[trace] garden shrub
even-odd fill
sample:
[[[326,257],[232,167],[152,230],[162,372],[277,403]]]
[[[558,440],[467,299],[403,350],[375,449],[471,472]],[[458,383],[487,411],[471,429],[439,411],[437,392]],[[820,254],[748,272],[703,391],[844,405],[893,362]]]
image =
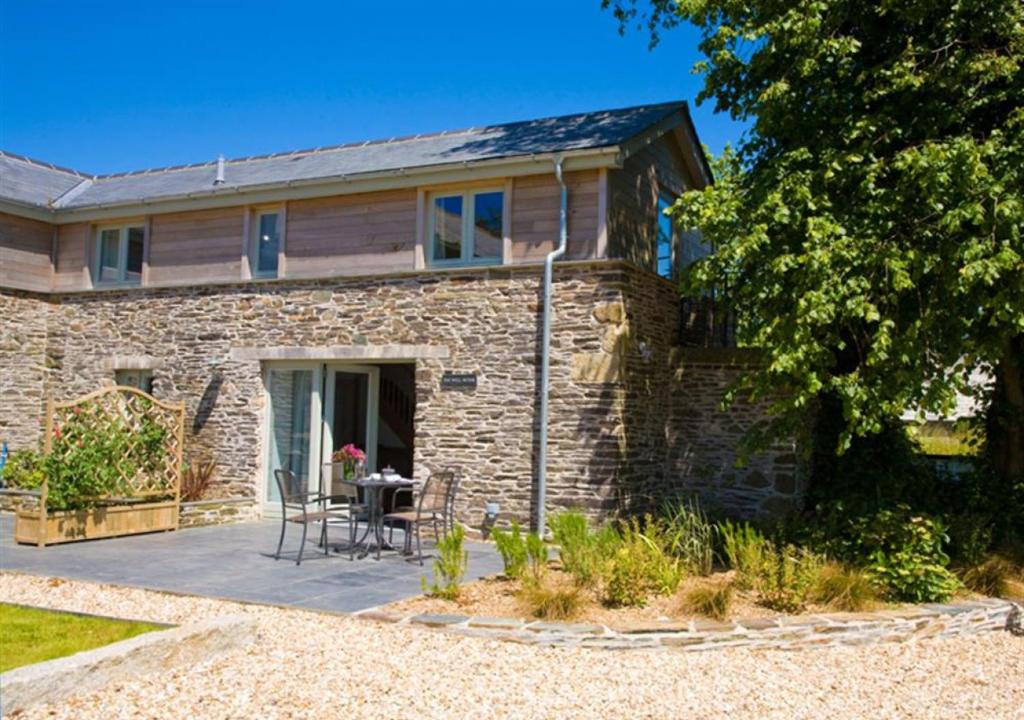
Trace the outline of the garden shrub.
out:
[[[948,540],[941,522],[923,515],[913,513],[907,505],[900,505],[893,509],[883,509],[871,516],[859,518],[852,523],[857,556],[864,559],[867,571],[892,599],[913,602],[941,602],[946,600],[960,587],[957,578],[947,567],[950,558],[943,552],[943,543]]]
[[[721,539],[725,563],[736,572],[735,584],[741,589],[751,589],[765,561],[765,555],[768,543],[762,534],[750,524],[744,522],[736,523],[725,519],[716,526]]]
[[[852,612],[867,610],[874,606],[877,601],[877,591],[870,578],[865,572],[857,568],[847,567],[837,563],[827,563],[818,570],[809,594],[809,600],[824,605],[834,610]]]
[[[539,583],[546,569],[549,557],[548,553],[548,549],[543,540],[537,533],[530,532],[526,538],[526,549],[531,580],[535,585]]]
[[[684,612],[694,613],[718,620],[724,620],[728,616],[733,597],[733,589],[730,583],[704,583],[688,589],[684,592],[681,607]]]
[[[973,566],[962,569],[960,573],[960,577],[966,587],[974,592],[994,597],[1007,597],[1011,595],[1014,578],[1019,575],[1019,569],[1009,560],[998,555],[994,555]]]
[[[526,606],[532,616],[539,618],[551,620],[568,620],[577,616],[584,605],[584,599],[581,588],[573,584],[567,585],[556,584],[549,580],[543,580],[536,583],[528,583],[524,585],[519,594],[519,598]]]
[[[951,565],[963,568],[979,565],[985,561],[994,545],[994,537],[992,517],[985,513],[970,511],[955,513],[947,513],[944,517],[946,524],[946,533],[949,539],[948,550]]]
[[[767,541],[763,548],[762,563],[754,580],[754,588],[757,593],[759,602],[768,608],[782,612],[797,612],[804,608],[810,590],[823,563],[821,556],[802,548],[791,545],[778,546]]]
[[[217,461],[209,459],[199,459],[187,463],[183,469],[181,479],[180,496],[181,502],[192,502],[202,500],[211,484],[217,468]]]
[[[606,572],[606,568],[620,543],[620,538],[614,527],[608,526],[597,529],[590,528],[587,517],[577,511],[566,511],[551,516],[548,523],[555,543],[559,548],[559,559],[564,570],[573,576],[576,583],[582,587],[592,587],[599,584]]]
[[[620,529],[621,543],[610,561],[605,587],[606,601],[613,606],[644,606],[649,595],[667,595],[675,592],[683,576],[683,569],[680,561],[666,552],[664,530],[650,516],[646,516],[643,527],[637,518],[621,523]]]
[[[520,525],[516,520],[511,520],[509,531],[494,529],[492,535],[497,549],[503,561],[504,573],[508,578],[521,578],[526,568],[528,557],[526,541],[522,535]]]
[[[663,511],[663,519],[668,551],[681,560],[688,572],[704,576],[711,575],[714,555],[714,525],[709,522],[696,499],[676,499],[665,504]]]
[[[40,488],[45,477],[47,484],[47,508],[54,510],[72,510],[92,507],[105,498],[131,495],[133,490],[124,479],[154,470],[160,466],[166,453],[166,430],[147,416],[142,416],[139,430],[133,430],[124,418],[114,415],[105,422],[97,422],[94,417],[94,406],[84,402],[64,421],[53,426],[52,453],[46,456],[31,450],[21,450],[11,454],[3,471],[5,484],[25,489]],[[140,398],[139,403],[149,402]]]
[[[465,574],[468,564],[468,553],[464,548],[465,529],[460,524],[456,526],[436,543],[438,556],[433,565],[434,573],[434,582],[428,586],[426,577],[420,579],[425,592],[434,597],[450,600],[457,600],[460,590],[460,584]]]
[[[5,487],[29,490],[39,488],[42,484],[45,474],[43,458],[39,453],[28,449],[11,452],[2,470],[2,480]]]

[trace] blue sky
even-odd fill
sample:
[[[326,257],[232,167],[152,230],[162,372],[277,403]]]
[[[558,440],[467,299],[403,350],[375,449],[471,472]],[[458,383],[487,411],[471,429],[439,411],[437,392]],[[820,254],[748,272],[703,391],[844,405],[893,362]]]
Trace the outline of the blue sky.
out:
[[[654,52],[648,52],[646,35],[635,30],[620,38],[614,18],[595,0],[515,0],[511,2],[338,1],[334,2],[51,2],[47,0],[0,0],[0,148],[89,172],[104,173],[210,160],[220,153],[232,157],[677,99],[689,99],[701,140],[716,154],[743,130],[726,115],[715,115],[710,102],[698,108],[693,101],[703,81],[689,72],[698,55],[696,30],[684,26],[669,32]]]

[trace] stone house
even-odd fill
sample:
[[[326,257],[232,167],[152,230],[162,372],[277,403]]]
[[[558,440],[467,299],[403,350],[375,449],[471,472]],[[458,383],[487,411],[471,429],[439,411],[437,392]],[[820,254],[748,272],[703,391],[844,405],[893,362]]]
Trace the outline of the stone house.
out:
[[[250,498],[266,515],[274,512],[273,467],[289,467],[316,487],[322,461],[349,441],[367,450],[371,468],[391,467],[420,478],[438,467],[457,466],[464,478],[456,511],[471,526],[480,523],[486,502],[499,502],[502,516],[529,519],[536,511],[544,260],[560,242],[561,170],[566,189],[567,251],[553,264],[546,507],[579,506],[595,514],[647,504],[670,493],[697,493],[733,512],[764,515],[792,506],[801,490],[793,448],[782,447],[735,467],[736,440],[761,411],[743,404],[721,413],[718,402],[743,357],[687,330],[673,278],[682,266],[705,252],[697,235],[678,232],[660,211],[680,193],[705,187],[712,179],[685,103],[671,103],[98,177],[8,153],[0,153],[0,435],[13,449],[36,445],[46,395],[64,400],[112,382],[142,386],[162,398],[185,401],[188,409],[187,455],[218,460],[215,495]]]

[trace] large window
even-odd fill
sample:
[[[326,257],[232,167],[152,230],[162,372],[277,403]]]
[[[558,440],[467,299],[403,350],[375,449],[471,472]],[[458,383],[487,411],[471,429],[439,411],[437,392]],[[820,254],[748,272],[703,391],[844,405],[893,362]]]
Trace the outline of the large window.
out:
[[[99,284],[137,284],[141,282],[144,248],[144,228],[141,226],[102,227],[97,230],[95,279]]]
[[[488,190],[477,190],[458,193],[437,194],[431,197],[427,232],[430,239],[429,257],[432,264],[468,264],[501,262],[504,230],[503,225],[504,198],[502,191]]]
[[[659,276],[670,279],[675,277],[675,257],[674,224],[672,218],[665,213],[672,204],[664,198],[659,197],[657,206],[658,212],[657,241],[657,272]]]
[[[257,212],[253,223],[255,235],[253,239],[250,261],[253,275],[257,277],[276,277],[278,273],[278,262],[280,247],[280,214],[277,210]]]

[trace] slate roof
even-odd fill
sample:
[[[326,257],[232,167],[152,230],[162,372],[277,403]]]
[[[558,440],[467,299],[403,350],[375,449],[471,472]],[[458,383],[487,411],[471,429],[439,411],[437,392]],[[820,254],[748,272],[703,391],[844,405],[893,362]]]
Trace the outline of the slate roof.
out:
[[[605,110],[483,127],[227,160],[223,188],[240,188],[363,174],[576,150],[596,149],[620,145],[679,110],[686,113],[684,101],[678,101],[613,110]],[[60,209],[119,204],[215,191],[216,162],[102,176],[90,176],[0,151],[0,197],[45,207]]]
[[[22,203],[46,206],[84,180],[86,176],[77,172],[10,153],[0,151],[0,197]]]

